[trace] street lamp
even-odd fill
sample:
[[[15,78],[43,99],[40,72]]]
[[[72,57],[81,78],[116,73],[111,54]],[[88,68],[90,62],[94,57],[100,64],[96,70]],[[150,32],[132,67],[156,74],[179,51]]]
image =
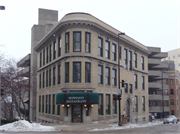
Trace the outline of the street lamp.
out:
[[[164,118],[164,98],[163,85],[163,71],[161,71],[162,79],[162,110],[163,108],[162,114],[162,118]]]
[[[120,40],[119,39],[120,35],[125,35],[125,33],[118,33],[118,89],[121,90],[120,87],[120,48],[119,50],[120,44]],[[121,119],[121,95],[118,95],[119,105],[119,119],[118,126],[122,126]],[[121,93],[122,95],[122,92]]]
[[[5,10],[5,6],[0,6],[0,10]]]
[[[0,126],[1,124],[1,67],[0,69]],[[5,6],[0,6],[0,10],[5,10]]]

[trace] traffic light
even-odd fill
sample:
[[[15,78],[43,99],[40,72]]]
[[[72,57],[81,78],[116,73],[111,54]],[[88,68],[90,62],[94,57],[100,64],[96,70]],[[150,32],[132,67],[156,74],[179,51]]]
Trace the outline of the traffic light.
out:
[[[125,87],[125,80],[122,80],[122,87]]]
[[[113,100],[117,100],[118,96],[115,94],[113,94]]]
[[[121,95],[118,95],[118,100],[121,100]]]

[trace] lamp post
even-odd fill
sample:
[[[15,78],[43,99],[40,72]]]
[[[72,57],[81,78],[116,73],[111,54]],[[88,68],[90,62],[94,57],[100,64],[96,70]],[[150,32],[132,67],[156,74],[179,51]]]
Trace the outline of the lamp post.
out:
[[[118,33],[118,88],[120,91],[120,48],[119,50],[120,44],[120,40],[119,39],[120,35],[125,35],[125,33]],[[119,119],[118,126],[122,126],[121,119],[121,95],[118,95],[119,105]]]
[[[164,98],[163,85],[163,71],[161,71],[162,79],[162,111],[163,109],[162,114],[162,118],[164,118]]]
[[[1,124],[1,67],[0,69],[0,126]],[[5,10],[5,6],[0,6],[0,10]]]

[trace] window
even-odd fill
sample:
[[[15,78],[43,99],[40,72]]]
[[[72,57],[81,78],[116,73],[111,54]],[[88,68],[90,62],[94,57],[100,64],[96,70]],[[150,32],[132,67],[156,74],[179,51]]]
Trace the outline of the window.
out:
[[[43,89],[45,85],[45,72],[43,72]]]
[[[41,74],[39,74],[39,89],[41,89]]]
[[[45,48],[43,51],[43,65],[45,65]]]
[[[171,110],[171,115],[174,115],[174,110]]]
[[[51,114],[51,95],[49,95],[49,108],[48,106],[49,110],[48,108],[49,112],[47,113]]]
[[[135,89],[139,88],[138,87],[138,86],[137,83],[138,85],[137,78],[137,74],[134,74],[134,77]]]
[[[40,68],[42,65],[42,52],[40,52]]]
[[[98,56],[104,57],[103,56],[103,39],[99,37],[98,40]]]
[[[178,54],[178,57],[180,57],[180,54]]]
[[[62,56],[61,55],[61,37],[59,37],[58,40],[58,57]]]
[[[61,82],[61,65],[58,65],[58,84],[62,83]]]
[[[107,41],[105,43],[105,57],[108,59],[110,59],[110,43],[111,42]]]
[[[175,58],[175,56],[172,57]]]
[[[142,76],[142,90],[145,90],[145,78],[146,77]]]
[[[44,113],[44,94],[42,97],[42,113]]]
[[[132,51],[129,51],[129,70],[132,70]]]
[[[129,91],[132,95],[133,91],[133,87],[132,84],[129,84],[129,87],[130,91]]]
[[[174,105],[174,99],[171,99],[171,105],[175,106]]]
[[[112,44],[112,60],[115,61],[116,61],[116,44]]]
[[[134,67],[137,68],[137,55],[138,54],[134,53]]]
[[[106,85],[110,85],[110,68],[108,67],[106,67]]]
[[[49,51],[47,46],[46,51],[46,63],[48,63],[48,62],[49,58],[48,60]]]
[[[65,34],[65,53],[69,53],[69,32]]]
[[[57,107],[57,115],[60,116],[60,104],[58,104]]]
[[[141,69],[144,70],[144,58],[145,57],[141,56]]]
[[[81,32],[76,32],[78,31],[74,32],[73,33],[73,51],[76,52],[80,52],[81,50]]]
[[[128,68],[128,60],[127,57],[128,59],[127,54],[127,49],[124,49],[124,60],[126,71]]]
[[[49,69],[49,86],[51,86],[51,69]]]
[[[170,95],[174,95],[174,89],[170,89]]]
[[[98,65],[98,84],[103,84],[103,66],[102,65]]]
[[[124,90],[125,88],[125,93],[128,93],[128,83],[125,83],[125,87]]]
[[[69,83],[69,62],[66,62],[65,65],[65,83]]]
[[[145,96],[142,96],[142,111],[145,112]]]
[[[53,53],[53,59],[57,58],[56,57],[56,41],[54,41],[53,44],[53,51],[54,55]]]
[[[49,62],[51,62],[52,52],[52,45],[50,44],[49,57]]]
[[[48,111],[48,95],[46,95],[46,114]]]
[[[46,87],[48,87],[48,78],[49,80],[48,75],[48,69],[46,72]]]
[[[41,112],[41,96],[39,96],[39,112]]]
[[[170,59],[170,57],[167,58]]]
[[[118,51],[119,55],[119,59],[121,59],[121,46],[119,46],[119,53]]]
[[[177,65],[180,66],[180,63]]]
[[[117,114],[117,100],[113,100],[113,114]]]
[[[99,98],[98,111],[98,115],[103,115],[103,94],[99,94]]]
[[[173,85],[173,79],[170,79],[170,84]]]
[[[56,67],[53,67],[53,87],[56,83]]]
[[[90,83],[91,81],[91,63],[89,62],[85,62],[85,83]]]
[[[110,94],[106,94],[106,115],[110,115]]]
[[[137,114],[138,110],[138,96],[135,96],[135,111]]]
[[[85,32],[85,51],[86,53],[90,53],[91,51],[91,33]]]
[[[53,106],[52,113],[54,116],[55,112],[55,94],[53,94]]]
[[[73,82],[80,83],[81,81],[81,62],[73,62]]]
[[[117,73],[116,69],[112,69],[112,82],[113,86],[117,86],[117,74],[116,71]]]

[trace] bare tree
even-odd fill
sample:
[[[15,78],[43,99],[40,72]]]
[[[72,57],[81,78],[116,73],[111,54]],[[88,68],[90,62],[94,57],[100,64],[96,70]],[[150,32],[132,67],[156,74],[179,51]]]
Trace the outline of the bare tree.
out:
[[[4,91],[4,97],[1,98],[5,100],[3,102],[8,105],[4,105],[9,107],[10,104],[10,108],[11,114],[10,112],[11,117],[10,117],[11,119],[15,117],[12,116],[14,115],[13,110],[14,109],[17,111],[18,115],[21,118],[23,115],[26,119],[28,117],[28,113],[27,106],[25,106],[24,101],[25,96],[28,92],[29,88],[29,83],[25,81],[27,81],[27,79],[18,73],[22,70],[19,68],[17,68],[17,64],[16,60],[12,59],[10,59],[5,61],[3,66],[1,70],[1,87]],[[7,98],[12,98],[10,99],[7,102]],[[6,109],[8,109],[7,107]]]

